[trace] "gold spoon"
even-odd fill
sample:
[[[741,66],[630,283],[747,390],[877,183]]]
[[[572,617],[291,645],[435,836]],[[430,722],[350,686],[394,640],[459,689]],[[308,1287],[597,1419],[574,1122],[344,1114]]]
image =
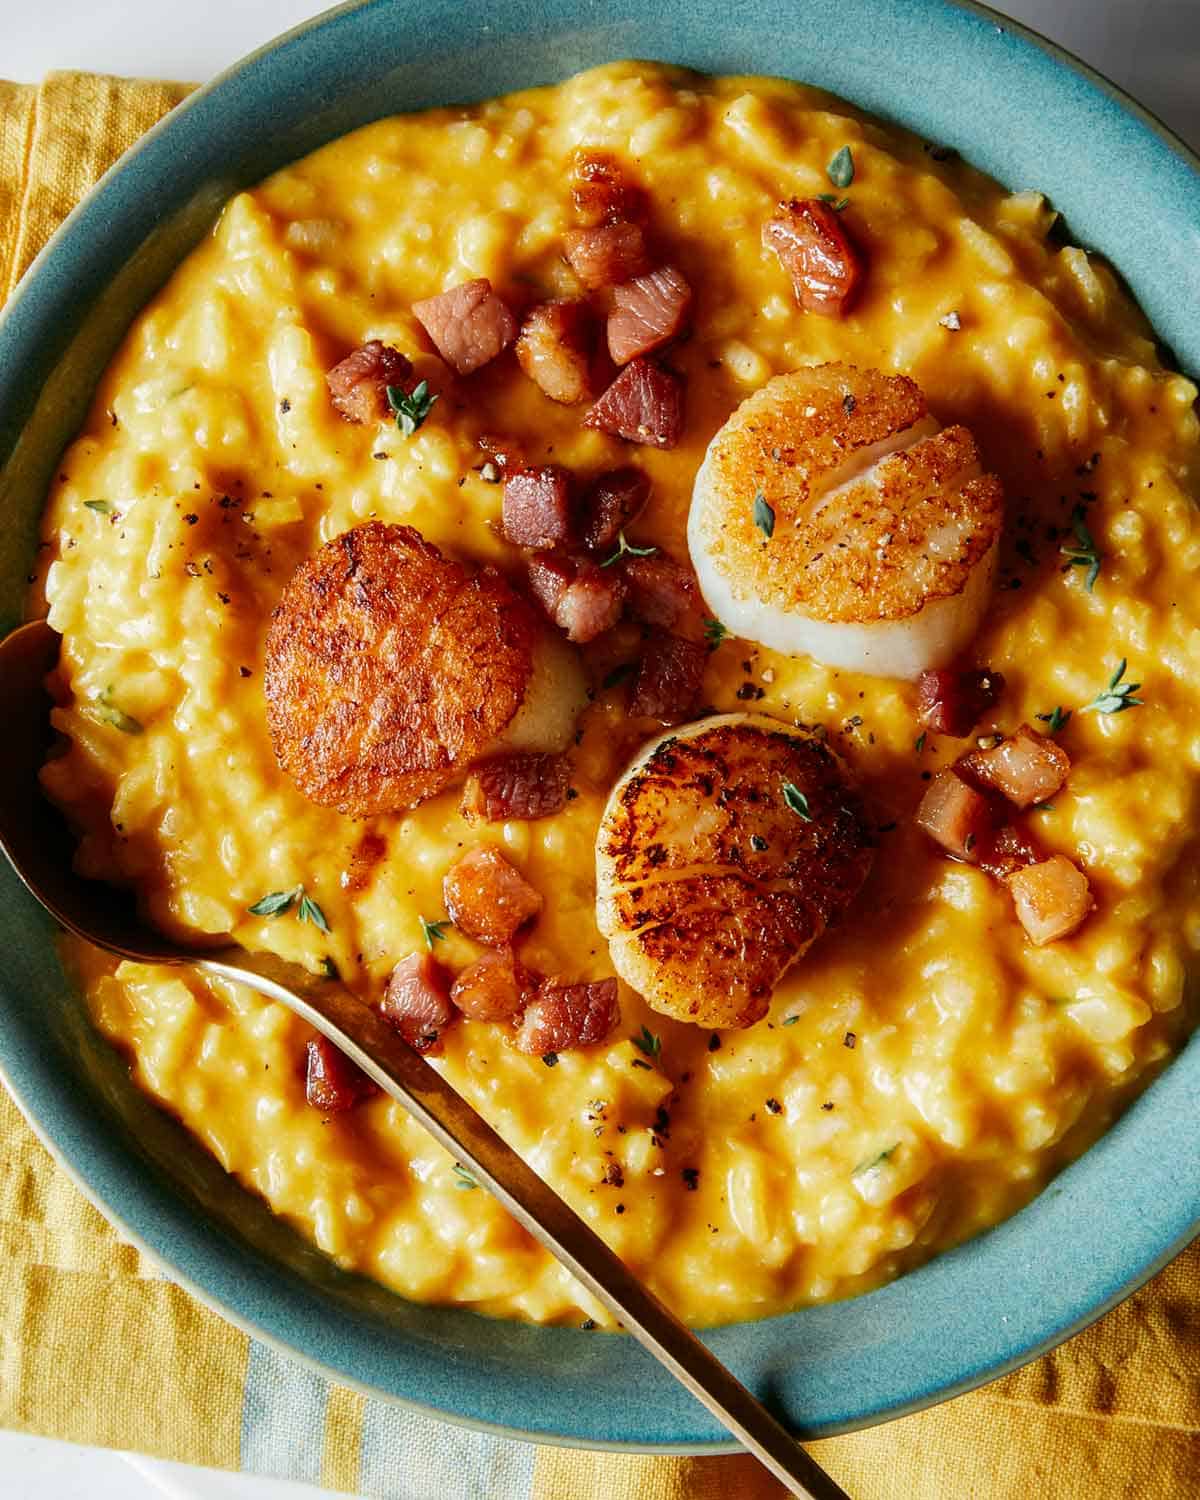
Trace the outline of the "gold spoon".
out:
[[[19,627],[0,643],[0,716],[7,726],[0,740],[0,847],[29,891],[65,929],[100,948],[134,961],[187,965],[243,984],[287,1007],[332,1041],[383,1090],[393,1097],[618,1319],[792,1494],[812,1500],[849,1500],[843,1491],[814,1461],[784,1427],[630,1271],[600,1237],[524,1162],[454,1089],[375,1012],[330,981],[271,954],[250,952],[233,945],[213,951],[194,951],[172,943],[139,921],[128,898],[114,888],[76,876],[72,867],[73,844],[63,820],[41,794],[37,778],[49,742],[49,702],[44,680],[57,661],[60,638],[43,620]]]

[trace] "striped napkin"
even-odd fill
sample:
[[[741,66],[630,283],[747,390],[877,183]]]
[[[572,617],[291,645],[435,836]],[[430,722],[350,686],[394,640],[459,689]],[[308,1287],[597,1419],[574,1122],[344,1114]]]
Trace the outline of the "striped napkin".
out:
[[[235,1329],[192,1299],[115,1233],[54,1164],[0,1089],[0,1426],[181,1461],[300,1480],[387,1500],[778,1500],[784,1492],[750,1458],[644,1458],[549,1448],[473,1433],[350,1392]],[[813,1454],[857,1500],[1023,1500],[1053,1494],[1056,1500],[1173,1500],[1200,1495],[1200,1243],[1097,1325],[1031,1366],[940,1407],[864,1432],[812,1444]],[[188,92],[185,86],[53,73],[37,88],[0,83],[0,301],[71,207],[121,151]]]

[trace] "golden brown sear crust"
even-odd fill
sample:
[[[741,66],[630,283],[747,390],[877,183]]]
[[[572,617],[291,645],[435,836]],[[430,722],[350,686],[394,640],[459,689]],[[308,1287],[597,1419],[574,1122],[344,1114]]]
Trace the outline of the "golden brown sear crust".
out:
[[[598,843],[598,916],[619,973],[654,1007],[677,1018],[717,1027],[749,1026],[766,1012],[772,990],[792,962],[842,913],[863,884],[873,859],[873,842],[862,806],[838,759],[822,740],[756,716],[727,716],[663,741],[618,787],[602,822]]]
[[[831,363],[775,378],[743,404],[712,443],[704,468],[708,491],[725,499],[705,524],[705,546],[715,566],[764,603],[831,622],[898,620],[916,614],[930,601],[960,595],[972,570],[995,541],[1003,521],[1003,491],[996,476],[982,473],[979,452],[969,431],[961,425],[929,435],[925,398],[912,379]],[[775,517],[769,541],[755,520],[754,495],[761,495]],[[879,456],[870,450],[909,432],[911,445],[880,458],[877,467],[861,475]]]
[[[476,570],[446,557],[411,527],[369,522],[333,539],[298,567],[273,614],[268,636],[265,680],[270,734],[281,767],[310,799],[357,818],[412,807],[453,783],[517,713],[525,696],[539,624],[531,606],[491,569]]]

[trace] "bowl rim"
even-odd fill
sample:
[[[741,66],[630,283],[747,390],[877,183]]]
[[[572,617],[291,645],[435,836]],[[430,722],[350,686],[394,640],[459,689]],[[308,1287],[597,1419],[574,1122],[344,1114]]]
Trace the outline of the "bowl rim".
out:
[[[742,1451],[733,1440],[672,1442],[599,1438],[518,1427],[432,1405],[361,1380],[292,1344],[183,1272],[117,1211],[51,1135],[1,1056],[0,1077],[28,1125],[71,1181],[117,1230],[202,1304],[246,1334],[328,1378],[366,1396],[468,1430],[547,1445],[644,1454],[724,1454]],[[39,276],[128,166],[177,129],[180,121],[211,96],[308,35],[354,13],[387,7],[394,0],[348,0],[305,20],[245,55],[195,90],[135,142],[79,202],[35,257],[0,313],[0,348],[26,308],[40,296]],[[1107,1296],[1040,1339],[981,1369],[965,1370],[960,1379],[852,1421],[823,1425],[816,1436],[852,1431],[924,1409],[975,1388],[1033,1360],[1090,1325],[1148,1281],[1200,1234],[1199,1217],[1129,1276],[1113,1284]],[[1200,155],[1153,113],[1099,71],[1027,25],[974,0],[923,0],[924,11],[962,12],[989,23],[1038,50],[1061,69],[1092,85],[1117,109],[1158,138],[1200,181]],[[1072,1168],[1068,1166],[1042,1190],[1042,1196]],[[1107,1138],[1103,1137],[1078,1160],[1087,1159]],[[1186,1041],[1173,1061],[1180,1062],[1189,1048]],[[1154,1077],[1146,1092],[1162,1081]]]

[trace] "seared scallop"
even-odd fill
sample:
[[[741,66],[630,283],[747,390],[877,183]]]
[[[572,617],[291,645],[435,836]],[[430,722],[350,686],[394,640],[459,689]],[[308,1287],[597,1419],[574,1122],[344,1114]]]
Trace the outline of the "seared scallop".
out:
[[[678,1019],[718,1028],[747,1027],[766,1014],[773,989],[785,972],[850,905],[870,870],[874,845],[862,806],[839,758],[819,736],[760,715],[731,714],[703,719],[647,744],[617,784],[606,807],[597,839],[597,918],[618,974],[655,1009]]]
[[[268,633],[265,684],[271,738],[281,767],[310,799],[357,818],[409,808],[463,779],[472,763],[503,750],[561,751],[570,741],[587,689],[574,651],[545,625],[531,604],[497,572],[448,558],[410,527],[370,522],[334,538],[295,570],[274,613]]]
[[[696,476],[688,526],[689,547],[704,597],[718,619],[734,633],[790,655],[809,655],[827,664],[877,675],[909,678],[952,661],[975,634],[990,599],[1003,516],[1003,491],[997,476],[983,472],[976,442],[963,425],[941,430],[912,379],[829,363],[776,377],[741,404],[717,433]]]

